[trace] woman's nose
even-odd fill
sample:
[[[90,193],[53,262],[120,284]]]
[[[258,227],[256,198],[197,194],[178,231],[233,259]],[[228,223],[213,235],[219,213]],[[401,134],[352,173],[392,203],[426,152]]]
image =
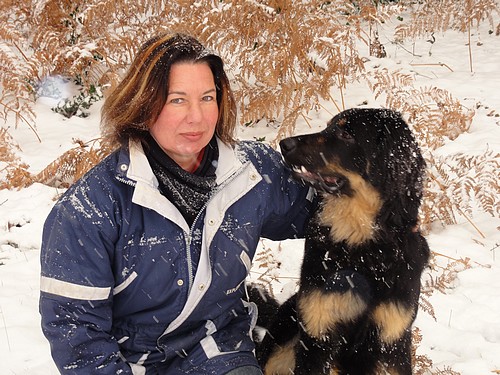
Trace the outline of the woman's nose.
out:
[[[199,122],[202,120],[203,116],[203,111],[200,103],[195,102],[190,105],[188,110],[187,117],[189,123],[194,123]]]

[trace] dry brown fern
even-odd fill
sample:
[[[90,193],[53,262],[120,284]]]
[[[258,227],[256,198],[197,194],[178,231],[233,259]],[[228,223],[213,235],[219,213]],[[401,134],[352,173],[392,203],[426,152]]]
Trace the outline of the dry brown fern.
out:
[[[343,91],[350,80],[356,79],[363,70],[363,62],[359,54],[357,41],[361,40],[368,46],[376,42],[377,27],[401,8],[368,0],[354,2],[294,1],[281,0],[267,1],[251,1],[239,0],[228,3],[204,0],[196,1],[159,2],[155,0],[132,2],[121,0],[60,1],[52,0],[41,2],[34,8],[27,0],[13,3],[7,0],[0,0],[6,10],[0,16],[0,39],[6,47],[0,50],[0,65],[8,68],[0,70],[0,83],[5,89],[0,97],[5,117],[11,112],[28,123],[33,123],[32,103],[36,98],[36,87],[47,74],[58,74],[75,79],[84,86],[113,85],[130,62],[140,44],[151,35],[163,31],[179,31],[191,33],[222,54],[232,75],[242,123],[250,124],[261,119],[272,121],[279,125],[277,139],[292,134],[298,116],[304,116],[313,108],[317,108],[321,99],[333,100],[339,110],[343,109]],[[436,131],[443,131],[443,136],[454,137],[453,130],[460,131],[467,127],[468,114],[461,112],[457,102],[435,89],[423,91],[410,90],[411,77],[380,72],[372,86],[377,95],[386,94],[388,107],[398,109],[414,117],[416,129],[422,124],[436,123]],[[488,0],[482,0],[482,6],[471,17],[478,20],[489,10]],[[330,96],[335,86],[338,90],[337,101]],[[434,108],[424,111],[429,101],[435,104]],[[442,27],[455,25],[444,19]],[[406,35],[418,35],[418,28]],[[396,92],[387,91],[389,86],[397,88]],[[421,8],[433,6],[423,1]],[[434,136],[426,141],[441,139]],[[433,132],[423,131],[418,134],[429,134]],[[403,0],[398,5],[407,5]]]
[[[452,258],[436,252],[432,252],[431,255],[430,267],[431,271],[427,278],[422,285],[421,292],[424,296],[429,297],[435,292],[438,291],[443,294],[446,294],[448,290],[453,289],[456,285],[458,274],[463,271],[472,268],[472,263],[470,258],[459,258],[461,259]],[[443,258],[446,263],[445,265],[441,265]]]
[[[446,140],[453,140],[462,133],[468,130],[475,112],[466,108],[446,90],[435,87],[423,88],[413,87],[414,81],[413,73],[405,73],[400,70],[390,71],[384,68],[367,72],[364,76],[369,86],[374,93],[376,98],[385,98],[386,106],[399,111],[405,115],[421,145],[432,150],[442,146]]]
[[[20,159],[16,155],[13,149],[20,150],[18,146],[14,142],[11,136],[8,132],[8,130],[4,128],[0,128],[0,162],[10,163],[18,161]]]
[[[289,134],[295,125],[296,112],[307,112],[318,103],[319,98],[329,99],[332,86],[343,90],[346,83],[364,67],[355,42],[361,38],[367,45],[371,37],[364,29],[365,22],[380,23],[389,18],[392,7],[376,6],[372,1],[362,0],[355,2],[293,1],[254,1],[238,0],[227,3],[204,0],[196,1],[159,2],[155,0],[136,2],[117,0],[64,1],[52,0],[39,2],[35,8],[26,0],[14,3],[8,0],[0,0],[4,12],[0,16],[0,38],[9,52],[0,63],[15,68],[9,70],[17,82],[28,82],[31,87],[15,86],[7,88],[8,95],[0,99],[8,112],[18,107],[8,101],[36,92],[36,85],[47,75],[58,74],[76,79],[86,88],[115,78],[127,67],[140,44],[152,35],[162,31],[178,31],[191,33],[222,54],[234,77],[233,81],[243,123],[263,118],[283,120],[281,135]],[[0,72],[0,82],[5,88],[8,81],[16,82]],[[24,104],[28,109],[35,98],[31,97]]]
[[[432,151],[444,145],[447,141],[456,139],[459,135],[469,130],[475,112],[465,107],[447,91],[436,87],[424,88],[415,88],[412,74],[399,71],[390,72],[385,69],[377,69],[365,74],[365,78],[377,98],[385,98],[387,107],[392,108],[404,113],[419,143],[422,147],[429,168],[421,212],[421,225],[424,232],[428,231],[432,222],[440,222],[445,225],[457,223],[457,215],[463,215],[469,220],[475,207],[496,216],[500,215],[499,200],[500,187],[497,179],[498,169],[500,165],[500,156],[490,151],[482,155],[469,156],[461,154],[445,158],[437,158],[432,155]]]
[[[417,349],[421,342],[423,337],[419,328],[415,326],[412,331],[412,353],[413,373],[416,375],[421,375],[428,374],[432,368],[433,364],[432,360],[425,355],[417,354]]]
[[[35,181],[49,186],[67,188],[80,178],[91,168],[95,165],[111,152],[100,139],[85,143],[80,140],[73,140],[77,146],[67,151],[32,178]]]
[[[8,132],[6,128],[0,128],[0,189],[13,188],[18,188],[26,186],[34,182],[30,173],[26,171],[29,166],[21,162],[15,151],[20,151],[18,147]]]
[[[36,175],[29,172],[29,166],[19,161],[10,150],[12,146],[12,140],[6,137],[7,132],[0,128],[0,162],[4,162],[4,166],[0,173],[0,189],[17,189],[26,187],[36,182],[58,188],[67,188],[112,151],[107,143],[103,142],[101,138],[85,143],[80,140],[74,140],[75,147],[65,152]]]
[[[254,260],[258,266],[258,271],[252,269],[252,273],[256,276],[252,278],[256,281],[255,282],[261,285],[274,297],[274,292],[271,286],[272,282],[279,282],[280,278],[279,274],[279,270],[281,266],[281,262],[275,258],[276,250],[265,246],[261,239],[263,246],[257,253]],[[281,252],[281,243],[279,243],[277,252]]]
[[[422,35],[429,34],[433,36],[435,32],[444,31],[450,29],[457,30],[468,35],[468,50],[470,71],[473,72],[472,32],[472,28],[477,26],[484,21],[489,21],[490,27],[494,28],[493,13],[500,13],[499,3],[495,0],[462,0],[458,1],[454,0],[443,0],[439,1],[421,1],[412,3],[413,10],[411,20],[401,25],[396,28],[395,36],[397,40],[402,40],[410,36],[414,37],[418,35]]]
[[[422,227],[427,230],[432,222],[440,222],[444,225],[457,223],[457,217],[466,215],[469,219],[473,214],[473,209],[477,208],[496,217],[500,216],[500,184],[498,180],[498,170],[500,170],[500,155],[490,150],[482,154],[473,156],[461,154],[445,157],[435,157],[431,154],[427,155],[428,173],[428,181],[425,189],[421,214]]]
[[[434,308],[428,297],[423,292],[420,296],[419,301],[419,310],[424,312],[431,316],[436,321],[436,317]]]
[[[28,170],[29,166],[23,163],[23,164],[14,165],[10,165],[5,168],[5,174],[0,182],[0,190],[5,189],[18,189],[26,187],[34,183],[35,182],[32,175]]]
[[[88,89],[90,85],[113,84],[129,63],[142,41],[159,31],[179,31],[191,33],[222,54],[230,68],[243,124],[263,118],[280,121],[279,137],[290,134],[294,128],[296,119],[318,105],[319,99],[330,99],[331,89],[337,87],[341,103],[346,83],[355,78],[363,68],[363,62],[359,55],[357,41],[361,39],[368,47],[376,42],[377,27],[406,6],[412,6],[417,21],[405,29],[404,37],[415,37],[432,25],[433,30],[451,28],[464,30],[464,25],[489,19],[495,9],[492,0],[482,0],[472,7],[470,1],[453,2],[448,0],[436,7],[432,1],[408,2],[401,0],[396,3],[361,0],[355,2],[295,1],[290,0],[213,2],[208,0],[167,2],[152,0],[133,2],[122,0],[107,0],[71,1],[49,0],[38,2],[34,8],[31,1],[0,0],[3,11],[0,17],[0,40],[5,45],[0,51],[0,65],[9,68],[0,70],[0,83],[5,89],[0,100],[5,114],[15,112],[18,120],[33,123],[32,103],[37,84],[48,74],[59,74],[76,79]],[[344,109],[343,104],[337,104],[339,110]],[[428,11],[435,11],[431,19]]]
[[[462,373],[452,370],[452,369],[448,367],[444,367],[441,371],[441,369],[434,370],[430,372],[430,375],[459,375]]]
[[[317,104],[320,98],[329,99],[331,87],[344,87],[346,80],[364,67],[354,43],[363,33],[359,20],[367,14],[368,5],[361,10],[348,3],[334,2],[330,3],[314,1],[277,1],[267,4],[263,2],[236,1],[207,16],[209,21],[201,24],[195,31],[209,44],[223,52],[230,64],[234,79],[235,94],[239,103],[242,123],[250,123],[262,118],[273,120],[279,119],[282,124],[277,138],[291,134],[299,113],[306,113]],[[222,30],[208,27],[208,25],[217,25],[223,23],[229,24],[233,27]],[[202,14],[202,19],[208,15]],[[349,20],[353,21],[347,26]]]
[[[411,18],[397,27],[395,35],[399,40],[421,36],[425,36],[433,32],[439,32],[451,29],[466,33],[474,25],[478,25],[484,21],[488,21],[493,29],[493,21],[492,14],[499,11],[498,3],[494,0],[482,0],[478,1],[468,0],[442,0],[440,1],[429,1],[407,2],[411,9]]]

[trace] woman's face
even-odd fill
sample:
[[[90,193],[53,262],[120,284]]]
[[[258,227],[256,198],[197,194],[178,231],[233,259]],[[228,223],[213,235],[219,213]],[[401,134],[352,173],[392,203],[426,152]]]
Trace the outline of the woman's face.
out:
[[[169,89],[166,102],[158,118],[151,128],[150,133],[167,154],[171,158],[181,167],[187,171],[192,172],[197,166],[198,155],[209,142],[213,136],[218,118],[218,107],[216,97],[216,89],[212,72],[208,64],[203,62],[199,63],[186,62],[173,64],[170,71],[169,80]]]

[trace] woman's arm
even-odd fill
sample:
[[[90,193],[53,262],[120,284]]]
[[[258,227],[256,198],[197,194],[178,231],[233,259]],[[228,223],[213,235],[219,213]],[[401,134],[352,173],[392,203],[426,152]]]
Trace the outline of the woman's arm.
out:
[[[269,205],[273,211],[263,227],[262,237],[268,238],[272,240],[280,240],[292,238],[303,238],[305,227],[317,207],[318,201],[314,189],[293,178],[291,171],[285,166],[282,160],[281,154],[274,150],[269,148],[268,154],[271,160],[270,176],[272,183],[268,185],[270,186]]]
[[[41,284],[40,307],[42,329],[51,346],[52,356],[61,374],[132,374],[131,367],[120,358],[118,342],[111,336],[112,318],[112,289],[115,284],[111,266],[113,245],[104,234],[102,222],[97,219],[101,216],[89,201],[74,193],[70,198],[64,200],[56,205],[46,220],[43,234],[41,254]]]

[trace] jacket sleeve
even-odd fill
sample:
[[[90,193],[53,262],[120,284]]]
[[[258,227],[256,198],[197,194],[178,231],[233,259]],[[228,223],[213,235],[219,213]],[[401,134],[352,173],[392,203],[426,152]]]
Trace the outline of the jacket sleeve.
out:
[[[262,229],[262,237],[274,240],[281,240],[293,238],[303,238],[305,227],[315,210],[318,203],[315,190],[312,188],[293,178],[292,173],[284,164],[281,154],[271,148],[270,147],[267,153],[270,157],[271,166],[268,173],[264,172],[267,176],[265,177],[273,183],[267,183],[270,190],[268,195],[269,203],[271,210]]]
[[[112,292],[114,281],[111,263],[113,243],[103,234],[103,216],[90,204],[88,199],[79,199],[76,194],[56,204],[45,222],[42,241],[41,258],[41,291],[39,305],[42,329],[50,344],[52,356],[61,374],[132,374],[131,368],[120,356],[118,343],[111,334],[112,320]]]

